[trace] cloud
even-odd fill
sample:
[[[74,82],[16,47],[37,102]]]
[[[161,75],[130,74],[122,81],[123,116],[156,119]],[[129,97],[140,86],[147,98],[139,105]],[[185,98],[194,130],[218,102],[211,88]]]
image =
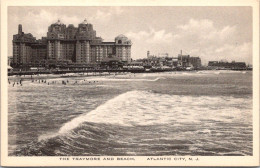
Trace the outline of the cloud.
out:
[[[240,61],[251,62],[252,60],[252,56],[251,58],[252,52],[252,43],[250,42],[245,42],[241,44],[232,44],[234,45],[229,44],[225,44],[225,45],[215,49],[215,55],[219,56],[220,59],[226,59],[230,61],[235,60]]]
[[[203,31],[208,30],[214,28],[213,25],[213,21],[206,19],[200,20],[190,19],[188,23],[186,24],[177,26],[177,28],[178,28],[184,31],[191,31],[202,30],[200,31],[205,30]]]
[[[99,23],[104,24],[110,22],[112,18],[116,16],[120,15],[125,11],[119,6],[115,6],[117,7],[112,7],[108,8],[98,9],[94,15],[90,17],[89,18],[90,22],[93,23]]]
[[[90,17],[89,18],[90,22],[102,22],[107,21],[111,18],[112,14],[111,12],[105,12],[101,10],[97,10],[96,14],[94,16]]]
[[[215,26],[213,20],[203,19],[199,20],[191,19],[188,22],[182,25],[178,25],[176,31],[173,42],[174,42],[173,46],[180,49],[184,49],[187,54],[200,56],[205,64],[206,63],[211,60],[217,60],[224,59],[230,61],[234,60],[239,61],[251,62],[252,58],[252,42],[237,42],[240,40],[237,38],[239,35],[236,26],[229,25],[225,25],[221,27]]]
[[[219,28],[219,29],[215,27],[213,21],[206,19],[199,20],[191,19],[190,18],[189,22],[183,25],[181,25],[177,26],[177,30],[179,34],[175,36],[175,40],[184,39],[184,40],[192,38],[195,40],[198,40],[203,43],[203,42],[210,43],[214,42],[215,43],[221,43],[225,42],[230,39],[230,37],[235,35],[236,30],[236,26],[230,26],[228,25],[222,28]]]
[[[183,24],[174,26],[171,32],[164,29],[154,30],[156,29],[151,28],[147,31],[140,31],[134,32],[130,31],[125,35],[132,40],[135,46],[133,49],[134,53],[139,50],[143,50],[143,56],[147,50],[151,50],[151,54],[165,53],[168,52],[172,56],[176,57],[180,50],[183,50],[183,54],[189,54],[192,56],[200,56],[204,64],[206,64],[211,60],[219,60],[224,59],[230,61],[234,60],[239,61],[252,62],[252,43],[244,41],[239,41],[237,37],[239,36],[236,26],[232,25],[224,25],[217,27],[212,20],[206,19],[196,20],[191,18],[189,21]]]
[[[156,30],[152,28],[151,28],[147,31],[140,31],[136,32],[130,31],[125,34],[128,38],[132,40],[133,44],[132,49],[133,56],[132,54],[133,59],[141,58],[145,56],[147,51],[151,51],[151,54],[165,53],[169,52],[169,47],[170,49],[173,42],[174,36],[171,32],[168,32],[164,29]],[[137,52],[138,54],[138,55],[136,54]]]
[[[149,29],[151,30],[147,31],[131,32],[125,33],[127,34],[125,35],[134,41],[142,40],[140,41],[145,42],[149,44],[156,44],[167,43],[171,43],[173,39],[173,34],[169,32],[166,32],[164,29],[160,30],[157,31],[151,28]]]

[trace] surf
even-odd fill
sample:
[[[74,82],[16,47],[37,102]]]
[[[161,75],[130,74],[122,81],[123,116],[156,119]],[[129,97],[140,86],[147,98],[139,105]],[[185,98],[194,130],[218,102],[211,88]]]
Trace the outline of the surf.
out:
[[[192,96],[171,95],[167,94],[155,93],[152,91],[143,91],[135,90],[133,91],[125,92],[107,101],[91,111],[76,117],[62,126],[57,133],[53,133],[40,136],[39,140],[42,140],[69,133],[75,129],[80,127],[85,123],[92,123],[114,125],[126,127],[146,126],[153,125],[169,125],[191,123],[196,124],[208,119],[208,115],[210,115],[214,122],[221,122],[223,121],[228,122],[235,121],[237,115],[242,115],[246,118],[250,117],[250,109],[243,109],[248,106],[241,106],[244,104],[248,104],[252,103],[250,99],[246,100],[241,98],[226,97]],[[240,105],[236,109],[236,105]],[[233,115],[233,119],[229,117]],[[193,108],[186,108],[189,106]]]

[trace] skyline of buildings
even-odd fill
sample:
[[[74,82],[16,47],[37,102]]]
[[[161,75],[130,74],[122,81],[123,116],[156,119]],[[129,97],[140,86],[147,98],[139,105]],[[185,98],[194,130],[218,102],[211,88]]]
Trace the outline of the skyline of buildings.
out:
[[[106,7],[36,7],[27,7],[9,7],[8,12],[8,55],[12,56],[12,42],[13,34],[17,34],[17,25],[22,23],[25,33],[29,32],[38,39],[46,35],[48,26],[60,19],[67,26],[72,23],[77,27],[78,23],[81,23],[86,16],[88,22],[93,24],[98,36],[100,36],[106,41],[114,41],[114,37],[120,34],[124,34],[133,42],[133,46],[131,50],[131,58],[136,59],[145,57],[147,49],[154,53],[163,53],[167,52],[173,56],[178,55],[181,49],[187,54],[198,56],[202,59],[203,66],[212,60],[220,60],[225,59],[229,62],[233,60],[240,61],[245,61],[247,64],[252,62],[252,12],[249,7],[156,7],[116,7],[112,6]]]
[[[72,24],[65,25],[59,20],[48,27],[47,36],[37,40],[31,33],[24,33],[21,24],[18,25],[18,34],[13,35],[13,56],[12,61],[14,65],[43,65],[47,62],[58,63],[70,63],[87,64],[100,63],[104,58],[115,57],[120,61],[126,63],[130,63],[132,59],[131,56],[131,47],[132,43],[130,39],[123,35],[118,35],[113,42],[104,42],[102,38],[97,36],[92,24],[88,23],[86,19],[76,27]],[[184,55],[182,53],[172,59],[174,63],[169,64],[184,67],[192,66],[196,68],[201,66],[201,57],[193,57],[188,54]],[[167,58],[170,57],[168,53],[158,53],[158,57]],[[157,56],[153,55],[152,56],[148,50],[147,58],[157,57]],[[178,63],[176,64],[176,59]]]
[[[42,65],[48,62],[57,63],[73,63],[84,64],[99,63],[106,58],[114,57],[125,63],[131,63],[131,48],[132,42],[125,36],[121,34],[116,37],[114,42],[103,42],[102,38],[97,36],[92,24],[88,23],[86,19],[75,28],[73,24],[65,25],[59,20],[48,27],[47,36],[37,40],[31,33],[24,33],[21,24],[18,25],[18,34],[13,35],[13,57],[12,61],[14,66],[27,65]],[[192,66],[196,68],[201,66],[201,59],[198,57],[190,57],[190,55],[186,55],[178,54],[177,59],[168,59],[169,55],[168,53],[159,53],[158,58],[167,58],[166,61],[168,65],[186,67]],[[147,58],[153,60],[152,62],[161,62],[158,60],[156,61],[152,59],[155,55],[149,55],[150,51],[147,51]]]
[[[167,53],[160,53],[157,55],[151,55],[149,50],[148,52],[147,50],[147,58],[145,59],[140,59],[143,60],[145,62],[157,65],[166,66],[168,66],[173,67],[171,66],[178,67],[183,67],[181,68],[188,67],[192,67],[196,69],[200,68],[202,66],[201,62],[201,58],[200,57],[196,57],[188,55],[182,55],[182,49],[179,55],[175,57],[173,56],[169,56],[169,54]]]
[[[114,42],[103,42],[102,38],[96,36],[96,32],[93,28],[93,25],[87,22],[86,19],[75,28],[73,24],[69,24],[68,27],[59,20],[55,23],[51,24],[48,28],[47,36],[42,38],[38,40],[30,33],[25,34],[22,29],[22,25],[20,23],[18,26],[18,34],[13,35],[13,62],[15,65],[34,64],[40,64],[46,61],[66,62],[69,63],[73,62],[76,63],[88,64],[95,63],[100,63],[103,58],[112,57],[117,57],[121,61],[127,63],[131,61],[131,48],[132,42],[125,36],[121,34],[116,37]]]

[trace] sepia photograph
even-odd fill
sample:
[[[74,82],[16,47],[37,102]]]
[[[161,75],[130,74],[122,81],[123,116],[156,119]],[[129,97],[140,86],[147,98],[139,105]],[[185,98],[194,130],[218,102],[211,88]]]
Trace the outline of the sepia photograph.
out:
[[[139,165],[172,165],[200,165],[200,161],[205,157],[214,158],[224,158],[234,162],[235,158],[249,159],[246,165],[259,165],[259,143],[259,120],[259,31],[255,35],[254,12],[258,13],[258,30],[259,28],[259,7],[249,6],[260,2],[252,0],[250,5],[207,6],[203,5],[111,5],[107,4],[70,6],[66,5],[8,5],[1,13],[6,12],[5,22],[6,29],[3,34],[3,24],[0,30],[6,41],[4,47],[1,37],[1,49],[6,51],[1,53],[1,68],[4,63],[5,72],[1,71],[1,85],[5,87],[5,107],[1,109],[1,122],[6,123],[1,125],[1,154],[5,149],[4,156],[15,160],[49,158],[58,165],[72,162],[72,165],[108,165],[129,165],[135,162]],[[142,159],[146,163],[140,164],[138,158]],[[1,97],[4,93],[1,86]],[[257,41],[253,39],[258,34]],[[215,162],[214,165],[222,165]],[[14,164],[4,162],[8,165]]]

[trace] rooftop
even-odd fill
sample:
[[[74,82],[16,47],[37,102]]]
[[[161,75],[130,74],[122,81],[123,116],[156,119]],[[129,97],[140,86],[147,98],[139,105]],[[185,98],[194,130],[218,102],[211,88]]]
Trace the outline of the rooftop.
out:
[[[125,35],[121,34],[116,37],[117,38],[127,38]]]
[[[53,24],[59,25],[63,25],[63,23],[59,20],[55,23]]]
[[[84,21],[80,24],[88,24],[87,20],[85,18]]]

